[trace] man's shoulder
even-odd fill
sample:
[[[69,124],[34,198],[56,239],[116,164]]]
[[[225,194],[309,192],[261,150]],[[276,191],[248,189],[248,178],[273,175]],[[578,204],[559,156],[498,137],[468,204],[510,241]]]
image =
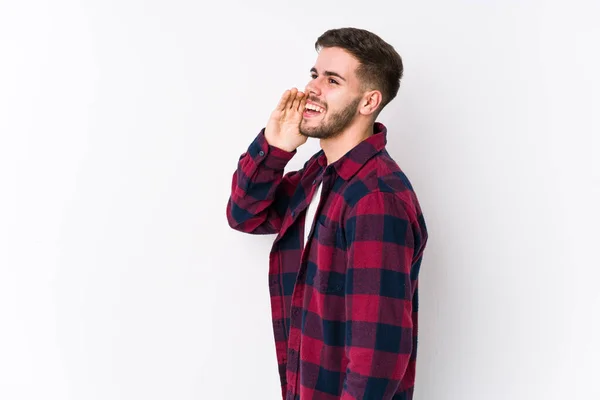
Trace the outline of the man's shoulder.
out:
[[[377,196],[383,199],[389,199],[395,203],[405,205],[409,212],[417,215],[420,211],[417,197],[410,179],[398,164],[385,149],[384,149],[365,163],[360,169],[349,181],[342,193],[347,207],[353,208],[360,201],[370,197]]]

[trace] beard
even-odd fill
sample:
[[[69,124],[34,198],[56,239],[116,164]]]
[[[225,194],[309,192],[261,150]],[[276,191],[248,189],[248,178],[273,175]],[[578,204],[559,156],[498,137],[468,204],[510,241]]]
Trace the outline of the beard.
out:
[[[321,139],[327,139],[335,137],[342,133],[344,129],[350,125],[356,113],[357,107],[360,101],[360,97],[357,97],[342,109],[331,114],[327,114],[324,120],[320,122],[318,126],[308,127],[306,125],[308,121],[303,119],[300,126],[300,134],[307,137]]]

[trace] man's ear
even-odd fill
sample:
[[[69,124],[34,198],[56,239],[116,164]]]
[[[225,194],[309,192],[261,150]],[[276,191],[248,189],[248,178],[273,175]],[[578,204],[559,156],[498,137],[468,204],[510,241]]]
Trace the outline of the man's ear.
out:
[[[377,112],[382,102],[382,93],[377,90],[372,90],[366,92],[363,96],[359,105],[359,113],[362,115],[368,116],[373,114]]]

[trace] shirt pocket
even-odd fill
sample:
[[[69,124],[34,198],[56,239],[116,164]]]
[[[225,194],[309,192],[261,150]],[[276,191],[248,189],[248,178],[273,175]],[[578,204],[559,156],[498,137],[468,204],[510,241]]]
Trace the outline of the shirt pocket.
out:
[[[346,253],[343,249],[343,234],[339,223],[327,220],[321,215],[315,222],[315,228],[310,258],[313,278],[312,283],[313,287],[321,293],[328,294],[334,294],[343,293],[345,285],[346,259]]]
[[[343,244],[344,240],[341,228],[338,223],[327,219],[321,215],[315,222],[314,234],[313,238],[319,243],[318,249],[322,246],[330,247],[333,249],[343,249]]]

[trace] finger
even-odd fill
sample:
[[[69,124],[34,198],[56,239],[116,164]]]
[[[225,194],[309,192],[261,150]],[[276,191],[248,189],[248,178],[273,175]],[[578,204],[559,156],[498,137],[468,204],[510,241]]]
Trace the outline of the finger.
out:
[[[293,100],[292,106],[291,109],[293,111],[297,111],[299,103],[300,103],[301,95],[298,93],[297,93]]]
[[[298,111],[301,113],[303,113],[305,108],[308,96],[307,94],[303,94],[300,100],[298,107]]]
[[[288,103],[289,98],[291,93],[290,90],[286,90],[283,94],[277,106],[277,110],[282,111],[283,111]]]
[[[288,100],[287,108],[292,109],[293,109],[293,104],[296,98],[298,90],[296,89],[298,88],[292,88],[290,92],[290,96]]]

